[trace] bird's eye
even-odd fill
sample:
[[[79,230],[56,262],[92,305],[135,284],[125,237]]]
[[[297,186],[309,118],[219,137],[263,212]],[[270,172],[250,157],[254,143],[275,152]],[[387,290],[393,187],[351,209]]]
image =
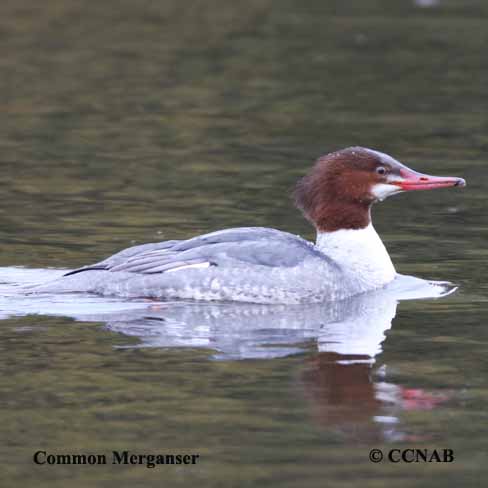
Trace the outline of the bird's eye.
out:
[[[377,167],[376,170],[377,174],[381,175],[385,175],[387,171],[385,167],[381,166]]]

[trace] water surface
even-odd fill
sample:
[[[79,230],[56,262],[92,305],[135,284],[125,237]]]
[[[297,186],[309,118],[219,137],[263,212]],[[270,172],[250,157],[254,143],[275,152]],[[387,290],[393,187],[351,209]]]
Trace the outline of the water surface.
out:
[[[0,224],[1,253],[0,392],[1,478],[5,486],[195,486],[392,486],[480,486],[487,475],[485,440],[488,358],[486,262],[487,253],[486,182],[488,60],[486,56],[488,6],[480,0],[461,2],[446,0],[425,8],[407,0],[350,2],[253,0],[241,5],[234,2],[88,2],[4,2],[0,8],[1,193]],[[320,341],[320,323],[360,310],[362,305],[297,313],[250,310],[222,313],[214,330],[216,309],[150,309],[149,320],[138,315],[147,303],[124,304],[88,297],[12,304],[8,282],[30,278],[28,269],[69,268],[92,262],[132,244],[183,237],[231,226],[264,225],[314,238],[311,229],[290,203],[290,189],[318,155],[353,143],[379,149],[422,172],[463,176],[469,184],[465,190],[426,192],[395,197],[374,208],[374,221],[399,272],[461,285],[457,293],[441,299],[368,302],[371,320],[334,343],[351,345],[361,334],[379,331],[368,350],[330,348],[334,340]],[[145,453],[188,451],[201,454],[201,463],[190,467],[34,466],[31,455],[39,450],[108,453],[115,448]],[[383,449],[410,447],[451,448],[456,454],[453,464],[372,464],[367,457],[372,447]],[[388,328],[373,319],[382,309],[391,320]]]

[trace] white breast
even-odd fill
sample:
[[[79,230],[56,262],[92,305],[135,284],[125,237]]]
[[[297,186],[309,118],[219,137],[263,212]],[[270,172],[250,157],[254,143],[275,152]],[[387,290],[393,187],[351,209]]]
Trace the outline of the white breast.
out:
[[[340,230],[332,232],[318,232],[316,246],[325,254],[336,261],[353,279],[358,281],[364,291],[381,287],[393,280],[396,274],[394,267],[386,249],[371,223],[366,228],[354,230]]]

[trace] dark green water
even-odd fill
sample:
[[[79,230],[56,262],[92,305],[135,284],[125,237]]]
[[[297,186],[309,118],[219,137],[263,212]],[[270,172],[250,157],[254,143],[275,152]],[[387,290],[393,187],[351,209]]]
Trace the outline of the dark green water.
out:
[[[420,8],[408,0],[326,1],[115,1],[93,2],[24,0],[0,5],[0,147],[1,151],[0,266],[74,267],[95,261],[131,244],[183,237],[231,226],[264,225],[314,237],[290,201],[289,190],[318,155],[347,145],[366,145],[386,152],[419,171],[462,176],[468,181],[467,189],[397,196],[374,209],[375,223],[399,272],[461,284],[460,291],[446,299],[402,302],[374,365],[341,363],[334,354],[321,352],[314,340],[303,340],[304,353],[282,358],[215,361],[212,344],[189,348],[165,347],[137,348],[140,339],[108,329],[103,322],[76,322],[68,318],[33,315],[0,321],[0,486],[272,486],[339,487],[484,486],[488,474],[486,452],[488,385],[488,349],[486,268],[488,228],[486,197],[488,136],[488,4],[482,0],[444,1],[432,8]],[[119,448],[141,453],[196,452],[202,457],[196,466],[35,466],[31,457],[39,448],[54,453],[107,453]],[[384,450],[407,447],[453,449],[454,463],[371,463],[367,456],[372,447]],[[393,425],[377,420],[386,415]],[[385,399],[385,387],[395,397]]]

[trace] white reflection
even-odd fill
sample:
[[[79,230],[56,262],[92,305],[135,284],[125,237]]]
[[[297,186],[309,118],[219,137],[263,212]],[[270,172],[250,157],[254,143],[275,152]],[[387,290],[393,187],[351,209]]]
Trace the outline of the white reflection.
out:
[[[354,357],[343,361],[373,361],[375,356],[381,352],[381,345],[396,313],[398,301],[419,298],[438,298],[453,292],[453,286],[446,283],[435,283],[401,275],[386,288],[347,299],[342,301],[303,305],[269,305],[238,303],[206,302],[159,302],[144,300],[127,300],[79,294],[41,295],[22,295],[22,286],[51,279],[64,270],[29,270],[21,268],[0,268],[0,318],[33,314],[66,316],[85,321],[103,322],[109,330],[140,339],[139,347],[198,347],[215,350],[217,359],[228,359],[273,358],[301,352],[304,348],[299,344],[315,342],[319,351]]]
[[[20,268],[0,268],[0,318],[33,314],[67,316],[77,320],[103,323],[108,330],[138,339],[138,344],[124,347],[201,348],[213,351],[213,360],[273,359],[316,349],[316,354],[306,356],[298,383],[309,402],[312,417],[317,424],[340,431],[343,435],[362,441],[386,440],[390,441],[409,440],[399,422],[399,413],[404,410],[417,410],[434,408],[446,399],[425,391],[387,382],[387,366],[373,367],[376,357],[381,352],[386,333],[391,327],[399,301],[424,298],[439,298],[453,292],[455,287],[447,283],[435,283],[401,275],[386,288],[354,297],[343,301],[306,305],[265,305],[237,303],[127,301],[87,295],[22,295],[22,285],[44,282],[64,272],[57,270],[28,270]]]

